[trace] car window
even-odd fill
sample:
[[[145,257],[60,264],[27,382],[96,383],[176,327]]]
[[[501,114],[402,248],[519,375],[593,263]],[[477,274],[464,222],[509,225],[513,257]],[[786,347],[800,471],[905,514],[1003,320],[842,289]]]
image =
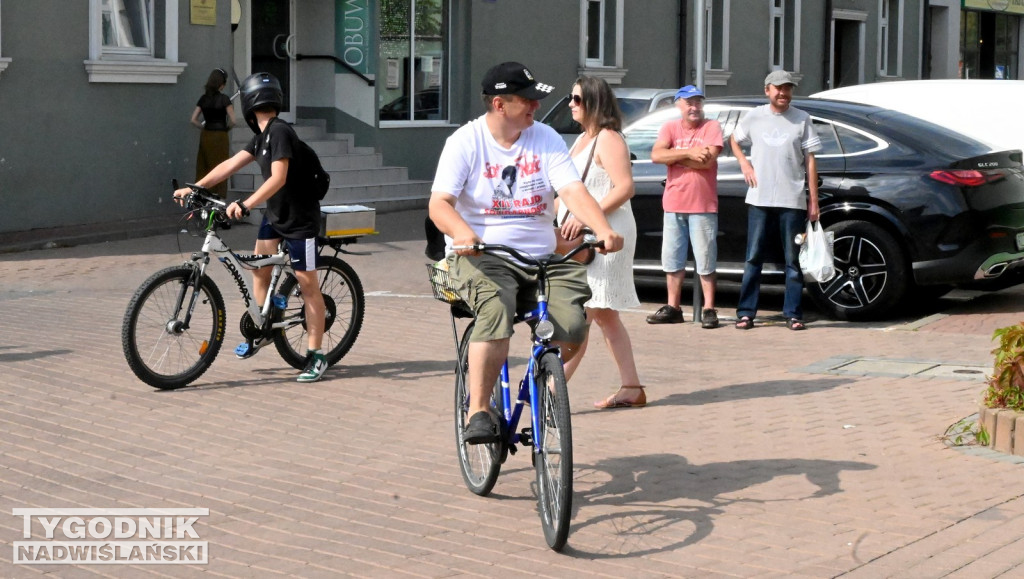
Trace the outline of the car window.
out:
[[[723,135],[723,149],[719,157],[734,157],[729,141],[740,120],[746,113],[750,109],[724,108],[717,108],[715,109],[707,109],[705,112],[705,118],[717,120],[721,127]],[[740,147],[749,158],[750,153],[750,144],[745,144]]]
[[[843,126],[835,126],[844,153],[848,155],[864,152],[878,147],[878,143],[866,135]]]
[[[623,116],[624,126],[629,124],[638,119],[648,112],[648,108],[650,101],[646,99],[624,98],[618,98],[617,101]]]
[[[674,99],[672,95],[666,95],[668,96],[661,97],[656,103],[652,110],[658,110],[670,107],[674,105]]]
[[[813,126],[821,142],[822,148],[814,154],[818,155],[842,155],[843,153],[833,124],[819,119],[813,119]]]
[[[578,134],[582,132],[582,129],[578,123],[572,119],[572,115],[571,110],[568,105],[568,97],[562,97],[554,106],[543,121],[561,134]]]
[[[652,148],[657,138],[658,133],[665,119],[663,115],[655,115],[654,119],[648,119],[633,126],[629,132],[625,135],[627,144],[630,152],[636,156],[635,160],[642,161],[649,161]]]

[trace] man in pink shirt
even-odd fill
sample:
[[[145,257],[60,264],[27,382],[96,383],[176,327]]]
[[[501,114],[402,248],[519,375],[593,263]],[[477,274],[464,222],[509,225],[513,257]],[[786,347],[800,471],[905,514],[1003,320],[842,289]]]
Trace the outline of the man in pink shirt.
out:
[[[705,119],[703,109],[704,94],[692,84],[679,89],[675,96],[675,104],[683,118],[670,120],[661,128],[651,153],[651,161],[667,165],[667,180],[663,196],[664,228],[662,251],[662,265],[666,275],[668,304],[646,318],[649,324],[683,323],[683,316],[680,303],[689,243],[693,245],[695,267],[705,298],[705,307],[702,312],[702,327],[708,329],[720,326],[715,303],[718,217],[717,176],[717,157],[723,147],[722,129],[717,121]]]

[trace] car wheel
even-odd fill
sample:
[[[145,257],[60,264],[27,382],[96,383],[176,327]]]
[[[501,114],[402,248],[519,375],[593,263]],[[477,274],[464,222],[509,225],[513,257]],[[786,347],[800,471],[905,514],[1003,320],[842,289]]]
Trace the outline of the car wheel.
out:
[[[836,319],[858,321],[882,318],[897,305],[906,293],[909,283],[909,273],[905,253],[893,236],[879,226],[863,221],[850,221],[834,224],[826,229],[834,234],[834,257],[837,275],[828,283],[809,283],[807,288],[812,299],[825,314]]]

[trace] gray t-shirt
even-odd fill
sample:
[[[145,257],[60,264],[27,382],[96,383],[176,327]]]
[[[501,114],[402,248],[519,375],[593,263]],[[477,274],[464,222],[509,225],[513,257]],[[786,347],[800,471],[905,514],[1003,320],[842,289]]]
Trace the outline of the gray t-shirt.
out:
[[[738,143],[751,145],[750,161],[754,169],[758,186],[748,188],[746,203],[761,207],[776,207],[806,209],[805,183],[806,179],[805,154],[821,150],[820,140],[813,127],[811,117],[805,112],[790,106],[784,113],[776,113],[766,104],[752,110],[741,119],[733,134]]]

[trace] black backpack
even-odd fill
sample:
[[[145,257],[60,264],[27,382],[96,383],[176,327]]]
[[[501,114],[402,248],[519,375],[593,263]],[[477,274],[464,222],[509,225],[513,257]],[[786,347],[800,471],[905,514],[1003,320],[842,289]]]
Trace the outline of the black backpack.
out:
[[[295,177],[294,182],[296,189],[315,195],[318,200],[323,200],[330,186],[330,175],[324,169],[315,150],[295,135],[296,148],[293,152],[294,156],[290,163],[295,165],[289,171],[289,175]],[[274,117],[271,123],[278,118]],[[270,128],[269,122],[266,128]]]

